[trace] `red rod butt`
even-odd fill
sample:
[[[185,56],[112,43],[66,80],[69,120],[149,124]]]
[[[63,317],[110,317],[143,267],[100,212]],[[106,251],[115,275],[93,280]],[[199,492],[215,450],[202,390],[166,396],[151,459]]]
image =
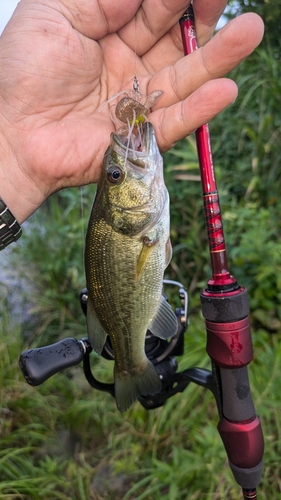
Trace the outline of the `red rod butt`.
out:
[[[264,446],[263,436],[259,419],[256,416],[252,421],[243,423],[244,422],[231,422],[224,418],[221,419],[218,425],[218,429],[225,447],[230,462],[240,468],[245,468],[247,469],[255,467],[261,462],[263,456]]]
[[[249,500],[249,499],[253,500],[257,500],[257,493],[256,489],[249,490],[243,489],[243,494],[244,500]]]

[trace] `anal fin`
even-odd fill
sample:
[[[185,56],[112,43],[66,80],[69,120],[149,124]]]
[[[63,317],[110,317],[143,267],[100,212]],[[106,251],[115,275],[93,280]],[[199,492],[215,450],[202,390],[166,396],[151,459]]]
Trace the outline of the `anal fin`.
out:
[[[115,365],[114,375],[115,373],[115,393],[116,403],[119,411],[124,412],[141,396],[153,395],[160,392],[162,388],[162,383],[152,363],[147,358],[143,367],[130,371],[118,372]]]
[[[156,336],[160,338],[165,340],[175,335],[178,329],[178,320],[176,315],[172,309],[170,305],[162,295],[160,303],[157,313],[149,326],[149,330]]]

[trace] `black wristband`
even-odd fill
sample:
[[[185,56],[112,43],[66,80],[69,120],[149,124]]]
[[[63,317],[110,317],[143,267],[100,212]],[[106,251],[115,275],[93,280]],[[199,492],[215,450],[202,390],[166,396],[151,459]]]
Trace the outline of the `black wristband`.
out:
[[[8,208],[2,199],[0,197],[0,250],[2,250],[6,247],[11,243],[19,239],[22,233],[21,227]]]

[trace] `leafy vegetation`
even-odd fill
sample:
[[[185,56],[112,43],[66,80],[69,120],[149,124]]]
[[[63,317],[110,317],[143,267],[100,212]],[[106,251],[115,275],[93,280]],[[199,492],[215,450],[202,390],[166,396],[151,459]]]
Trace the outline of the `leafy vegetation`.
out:
[[[266,27],[265,36],[262,44],[265,46],[277,47],[275,48],[280,51],[280,41],[281,19],[281,5],[279,0],[230,0],[228,8],[229,10],[229,19],[242,13],[249,12],[255,12],[263,18]]]
[[[79,303],[79,293],[85,285],[83,265],[83,249],[86,226],[95,188],[91,186],[82,190],[70,189],[54,195],[26,224],[23,237],[7,258],[9,267],[21,280],[21,288],[16,292],[26,299],[19,311],[9,288],[3,283],[0,289],[0,350],[1,409],[0,414],[0,500],[65,500],[142,500],[221,499],[238,500],[241,496],[227,463],[224,449],[216,429],[218,418],[213,396],[202,388],[190,384],[184,392],[173,397],[162,408],[148,412],[138,403],[123,415],[118,413],[112,396],[90,389],[79,366],[56,375],[37,388],[29,387],[24,381],[18,366],[18,358],[21,351],[30,346],[44,345],[69,336],[79,338],[85,336],[85,321]],[[252,389],[257,411],[261,418],[265,437],[265,471],[259,490],[259,499],[281,499],[280,474],[281,433],[279,380],[281,359],[280,332],[281,312],[280,167],[281,120],[280,116],[281,72],[276,44],[267,39],[260,48],[231,75],[239,85],[239,97],[236,103],[216,118],[210,125],[229,261],[230,270],[249,291],[255,359],[249,368]],[[165,175],[171,198],[171,236],[175,252],[166,276],[182,282],[190,293],[190,325],[186,334],[185,353],[178,360],[180,370],[193,366],[209,367],[209,360],[205,351],[204,323],[200,311],[199,293],[211,274],[194,137],[189,137],[165,155]],[[111,380],[112,363],[92,355],[93,370],[99,379]],[[265,3],[256,1],[255,5],[260,7]],[[15,320],[15,315],[20,315],[20,322]]]

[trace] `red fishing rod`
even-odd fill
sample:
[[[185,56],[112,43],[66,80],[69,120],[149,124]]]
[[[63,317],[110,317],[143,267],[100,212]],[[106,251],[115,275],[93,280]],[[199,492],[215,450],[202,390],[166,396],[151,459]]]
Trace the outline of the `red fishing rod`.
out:
[[[260,421],[256,415],[249,384],[247,365],[251,362],[253,355],[249,316],[249,303],[246,289],[239,285],[236,280],[229,272],[219,199],[212,156],[211,143],[208,123],[197,129],[195,133],[203,194],[203,199],[212,271],[212,277],[201,294],[202,313],[205,319],[207,338],[207,345],[206,349],[212,361],[213,367],[217,372],[220,383],[220,402],[218,406],[220,417],[218,429],[228,456],[230,467],[237,482],[242,488],[244,499],[257,499],[257,493],[256,488],[260,481],[262,473],[264,444]],[[193,9],[191,5],[180,20],[182,38],[185,56],[198,49],[197,44]]]

